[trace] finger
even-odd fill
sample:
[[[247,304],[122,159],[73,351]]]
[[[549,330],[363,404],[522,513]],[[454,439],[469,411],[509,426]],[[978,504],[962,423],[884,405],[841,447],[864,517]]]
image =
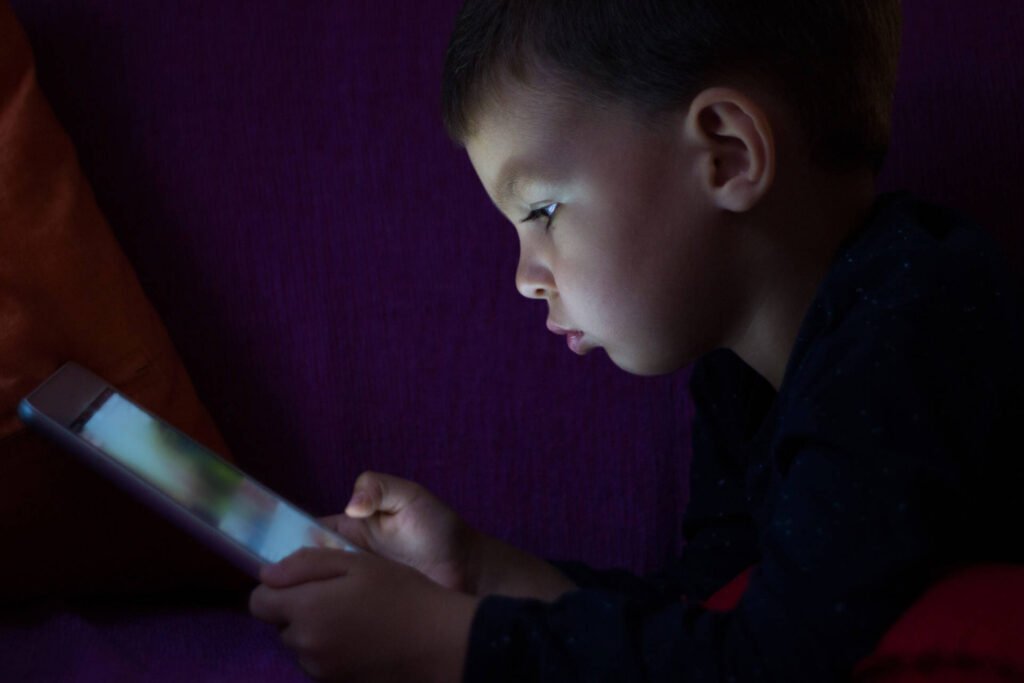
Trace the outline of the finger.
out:
[[[334,531],[353,544],[367,551],[375,552],[373,546],[366,520],[354,519],[344,514],[340,514],[322,518],[318,520],[324,526]]]
[[[250,613],[255,617],[266,622],[279,625],[288,623],[285,606],[281,598],[280,592],[261,584],[254,589],[250,595],[248,606]]]
[[[344,513],[340,514],[316,518],[320,524],[337,533],[347,540],[366,549],[369,549],[370,541],[366,522],[362,520],[355,520]]]
[[[338,529],[337,524],[339,520],[347,518],[347,516],[344,513],[319,517],[315,520],[329,529],[337,531]]]
[[[309,648],[309,642],[308,631],[302,631],[303,625],[297,624],[290,624],[281,630],[279,635],[283,644],[290,649],[298,653],[305,653]]]
[[[396,513],[424,492],[423,488],[415,482],[379,472],[367,471],[361,474],[355,482],[353,495],[345,511],[350,516],[359,518],[368,516],[377,512]]]
[[[264,565],[260,570],[260,580],[269,587],[281,588],[298,584],[334,578],[347,574],[356,554],[346,551],[323,547],[314,548],[305,547],[276,563]]]

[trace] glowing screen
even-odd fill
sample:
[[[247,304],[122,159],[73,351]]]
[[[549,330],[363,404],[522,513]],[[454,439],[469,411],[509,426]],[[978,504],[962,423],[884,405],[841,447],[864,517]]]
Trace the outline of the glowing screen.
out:
[[[86,440],[125,466],[212,526],[217,528],[267,562],[275,562],[305,546],[324,546],[353,550],[352,546],[323,530],[306,514],[269,492],[223,461],[211,451],[159,420],[155,419],[116,392],[107,391],[70,427]]]

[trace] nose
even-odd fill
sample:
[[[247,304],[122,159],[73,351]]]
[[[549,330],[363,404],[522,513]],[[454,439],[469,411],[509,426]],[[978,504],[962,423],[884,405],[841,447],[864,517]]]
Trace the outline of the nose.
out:
[[[524,240],[521,244],[520,257],[515,277],[516,287],[522,296],[532,299],[547,299],[556,291],[553,276],[549,268],[539,260],[533,250],[528,248]]]

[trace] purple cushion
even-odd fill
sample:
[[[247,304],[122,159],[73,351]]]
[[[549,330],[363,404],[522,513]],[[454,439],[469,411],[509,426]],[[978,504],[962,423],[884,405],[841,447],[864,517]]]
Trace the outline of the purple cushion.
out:
[[[275,627],[251,618],[245,610],[197,606],[120,606],[68,608],[50,604],[23,611],[15,620],[0,620],[0,677],[6,681],[75,681],[81,683],[123,681],[184,680],[233,682],[270,681],[285,683],[309,680],[279,639]]]

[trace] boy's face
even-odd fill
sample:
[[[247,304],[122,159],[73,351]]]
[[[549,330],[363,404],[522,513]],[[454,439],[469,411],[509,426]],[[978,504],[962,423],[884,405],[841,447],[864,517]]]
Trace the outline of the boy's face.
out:
[[[515,228],[521,242],[515,285],[523,296],[548,302],[548,321],[565,329],[582,331],[581,353],[601,347],[618,367],[637,376],[670,373],[720,345],[729,322],[727,313],[734,304],[737,261],[731,251],[730,231],[720,223],[721,211],[708,200],[696,149],[684,133],[683,114],[655,130],[643,129],[627,111],[586,108],[543,97],[536,91],[509,85],[500,101],[479,119],[477,131],[465,144],[471,163],[492,200]],[[531,222],[521,223],[535,208],[547,210]],[[509,194],[505,188],[513,175],[518,179]]]

